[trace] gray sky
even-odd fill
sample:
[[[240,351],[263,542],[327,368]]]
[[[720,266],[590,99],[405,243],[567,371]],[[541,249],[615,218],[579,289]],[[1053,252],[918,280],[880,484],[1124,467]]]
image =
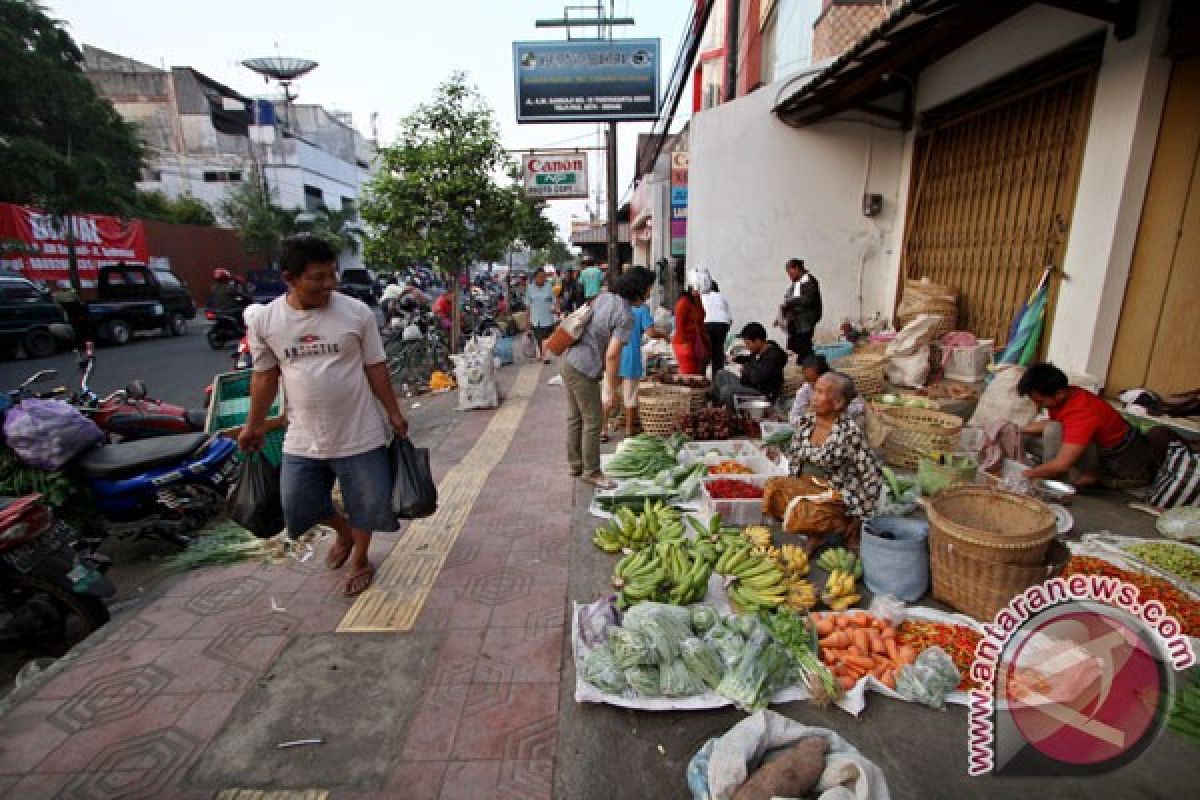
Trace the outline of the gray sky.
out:
[[[392,139],[400,118],[421,102],[454,70],[464,70],[493,107],[506,145],[512,149],[551,144],[595,145],[595,124],[516,125],[514,118],[511,42],[519,39],[563,39],[563,33],[534,27],[537,18],[562,16],[563,5],[580,5],[579,0],[390,0],[291,0],[285,3],[253,0],[43,0],[50,15],[63,20],[78,43],[86,43],[160,67],[190,66],[245,94],[269,94],[263,80],[239,64],[245,58],[274,55],[306,57],[321,62],[317,69],[293,85],[300,101],[352,112],[357,129],[370,136],[371,113],[379,113],[379,136],[384,143]],[[665,89],[692,0],[616,0],[617,16],[634,16],[637,26],[618,30],[617,36],[662,38],[661,84]],[[636,132],[650,129],[646,123],[623,123],[619,126],[621,198],[632,178]],[[548,213],[564,232],[572,213],[584,215],[585,201],[552,201]],[[593,176],[603,175],[603,161],[596,155],[591,164]],[[680,105],[686,119],[691,94]]]

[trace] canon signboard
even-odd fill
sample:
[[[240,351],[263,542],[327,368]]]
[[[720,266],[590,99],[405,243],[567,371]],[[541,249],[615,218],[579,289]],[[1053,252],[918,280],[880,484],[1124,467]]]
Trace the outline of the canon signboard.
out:
[[[525,191],[528,196],[546,199],[587,198],[589,194],[588,171],[588,158],[586,153],[572,154],[533,154],[522,155],[522,163]]]

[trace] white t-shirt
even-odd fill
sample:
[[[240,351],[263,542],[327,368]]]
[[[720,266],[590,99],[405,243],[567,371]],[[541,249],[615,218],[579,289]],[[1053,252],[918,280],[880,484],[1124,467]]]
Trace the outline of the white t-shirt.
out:
[[[284,453],[311,458],[328,459],[357,455],[387,444],[390,436],[385,413],[371,391],[364,368],[387,360],[372,311],[364,303],[335,291],[325,308],[301,311],[289,306],[286,294],[265,305],[247,320],[247,333],[255,371],[264,371],[279,367],[285,391],[288,428],[283,447]]]
[[[728,303],[720,292],[712,291],[700,295],[705,312],[705,323],[731,323],[732,319]]]

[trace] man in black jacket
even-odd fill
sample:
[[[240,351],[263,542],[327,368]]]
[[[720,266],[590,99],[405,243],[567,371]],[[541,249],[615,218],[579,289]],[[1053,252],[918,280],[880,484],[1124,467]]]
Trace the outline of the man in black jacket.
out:
[[[713,395],[718,402],[732,408],[734,396],[751,396],[764,397],[773,402],[777,399],[784,381],[784,370],[789,356],[776,342],[767,339],[765,327],[756,321],[745,325],[739,335],[749,352],[734,359],[741,367],[741,378],[729,371],[718,372],[714,378]]]
[[[813,333],[823,314],[821,294],[817,280],[805,267],[803,260],[794,258],[785,263],[790,283],[780,308],[780,316],[777,323],[787,331],[787,348],[797,355],[797,363],[801,364],[813,351]]]

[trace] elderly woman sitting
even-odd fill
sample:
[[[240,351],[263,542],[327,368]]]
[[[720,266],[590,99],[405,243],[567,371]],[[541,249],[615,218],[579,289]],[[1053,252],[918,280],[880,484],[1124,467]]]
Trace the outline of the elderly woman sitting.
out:
[[[847,538],[852,543],[857,542],[862,520],[872,515],[880,496],[882,485],[882,466],[868,444],[861,428],[854,421],[848,410],[856,395],[853,381],[842,373],[828,372],[818,378],[814,385],[808,412],[799,419],[789,452],[792,474],[796,476],[809,475],[826,479],[839,494],[848,517]]]

